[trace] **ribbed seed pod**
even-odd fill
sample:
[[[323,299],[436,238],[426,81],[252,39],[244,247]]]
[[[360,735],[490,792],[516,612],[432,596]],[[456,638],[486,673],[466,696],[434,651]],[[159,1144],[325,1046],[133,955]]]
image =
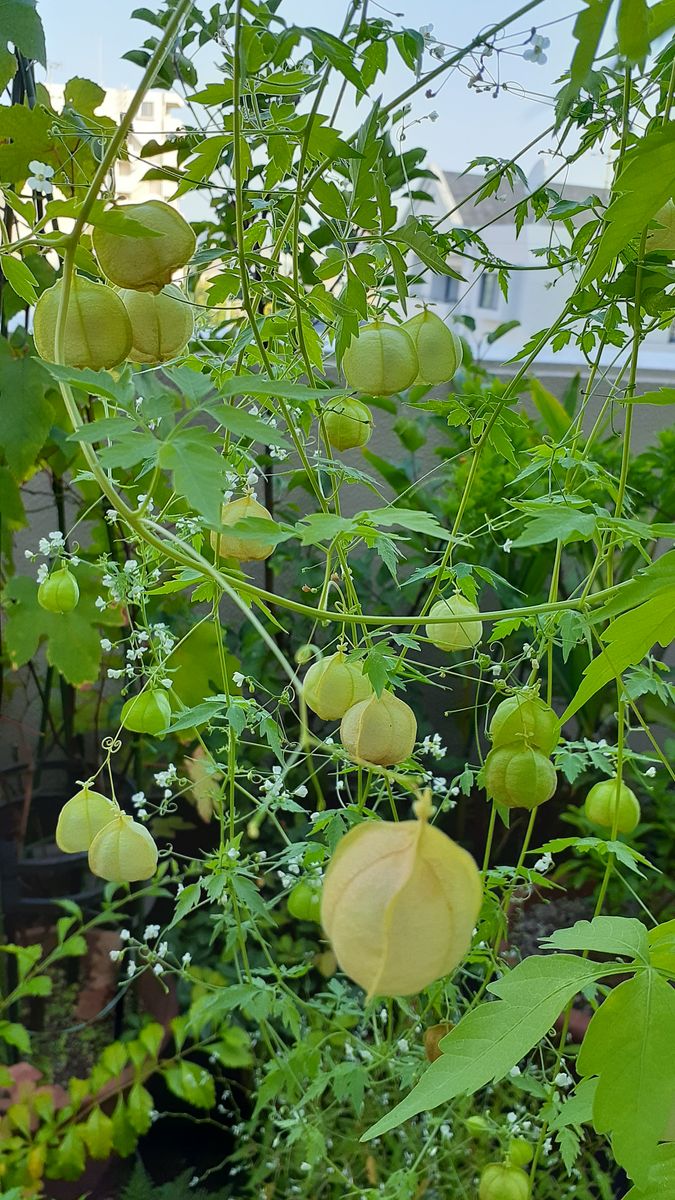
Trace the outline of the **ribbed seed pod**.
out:
[[[357,337],[353,338],[343,356],[342,365],[349,386],[361,392],[371,395],[389,395],[402,391],[414,382],[418,369],[417,355],[411,338],[403,328],[383,321],[374,321],[359,328]]]
[[[85,786],[65,803],[59,815],[55,838],[57,846],[65,853],[75,853],[88,850],[95,835],[119,813],[118,805],[102,794]]]
[[[481,621],[465,619],[470,616],[476,616],[479,612],[478,608],[464,597],[457,594],[447,599],[440,599],[434,603],[428,614],[426,628],[426,635],[437,648],[449,651],[454,651],[472,648],[478,644],[482,636],[483,627]],[[437,618],[450,616],[457,619],[438,623]]]
[[[504,1163],[494,1163],[486,1165],[481,1174],[479,1188],[479,1200],[527,1200],[530,1196],[530,1179],[526,1172],[520,1167]]]
[[[90,869],[94,875],[112,882],[133,882],[150,879],[157,869],[158,851],[155,842],[147,828],[128,815],[121,812],[98,832],[90,845],[88,857]]]
[[[323,720],[336,720],[342,718],[349,708],[368,697],[372,692],[372,686],[364,674],[360,663],[348,661],[343,653],[338,652],[313,663],[308,670],[303,681],[303,694],[307,706]]]
[[[289,913],[298,920],[320,923],[321,893],[321,884],[307,881],[300,881],[292,889],[288,897],[287,904]]]
[[[483,776],[486,790],[489,797],[509,808],[521,807],[530,810],[547,801],[554,795],[557,784],[557,775],[552,762],[540,751],[521,742],[515,742],[510,744],[493,748],[487,756],[483,770]]]
[[[456,373],[462,361],[462,344],[457,334],[449,328],[436,313],[426,309],[405,323],[402,327],[410,336],[414,344],[418,360],[418,373],[414,383],[419,384],[436,385],[450,381]]]
[[[66,566],[53,572],[39,584],[37,596],[38,604],[46,611],[62,615],[74,610],[79,600],[79,587],[76,579]]]
[[[369,408],[361,401],[352,397],[344,397],[331,400],[323,408],[323,423],[328,441],[333,448],[341,452],[365,445],[370,439],[373,427],[373,419]]]
[[[521,691],[505,699],[497,706],[489,726],[489,736],[495,746],[507,744],[522,738],[529,744],[539,749],[546,755],[550,755],[558,743],[560,734],[560,723],[553,709],[532,692]]]
[[[133,362],[147,364],[162,363],[175,357],[183,351],[193,334],[194,324],[192,309],[187,299],[178,287],[168,284],[158,293],[136,291],[131,289],[122,289],[119,294],[130,318],[132,333],[132,344],[128,357]]]
[[[120,721],[122,726],[129,731],[157,735],[165,733],[171,723],[172,712],[169,699],[165,691],[157,689],[144,691],[126,701],[122,709]]]
[[[482,898],[480,875],[471,856],[425,820],[393,822],[367,821],[351,830],[340,842],[325,874],[321,908],[322,923],[342,970],[366,991],[369,999],[375,996],[403,996],[416,993],[453,970],[469,949]]]
[[[132,342],[132,332],[128,314],[118,294],[110,287],[75,275],[72,280],[68,303],[63,342],[63,362],[75,368],[106,369],[119,365],[127,358]],[[33,334],[37,353],[46,361],[55,362],[55,337],[58,313],[63,286],[61,280],[42,293],[35,307]]]
[[[586,797],[584,808],[587,818],[596,825],[611,829],[614,824],[618,798],[618,815],[617,832],[628,834],[634,830],[640,821],[641,811],[639,802],[634,792],[622,780],[619,785],[615,776],[613,779],[601,781],[592,787]]]
[[[117,210],[127,217],[139,222],[154,233],[147,236],[127,236],[98,227],[93,230],[93,244],[100,266],[106,277],[119,287],[157,293],[170,282],[175,271],[187,264],[194,252],[196,241],[193,229],[175,208],[160,200],[151,200],[145,202],[120,206]]]
[[[411,708],[391,692],[383,691],[380,697],[372,696],[355,704],[346,711],[341,721],[340,736],[343,747],[353,757],[376,765],[389,766],[402,762],[412,754],[417,734],[416,718]]]
[[[274,550],[274,544],[267,544],[242,535],[212,532],[210,536],[211,545],[221,557],[231,557],[241,562],[260,561],[268,558]],[[269,511],[252,496],[246,496],[224,504],[221,510],[221,525],[226,529],[233,526],[247,518],[256,518],[272,521],[273,519]]]

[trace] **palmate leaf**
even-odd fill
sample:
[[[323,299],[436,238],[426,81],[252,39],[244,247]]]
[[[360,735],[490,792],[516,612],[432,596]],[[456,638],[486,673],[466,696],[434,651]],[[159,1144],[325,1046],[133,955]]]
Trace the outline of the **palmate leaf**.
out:
[[[598,916],[589,921],[584,920],[578,921],[572,927],[556,931],[542,942],[542,946],[547,949],[566,950],[584,950],[627,957],[632,960],[640,959],[647,964],[649,960],[648,930],[638,919],[609,916]]]
[[[612,972],[612,965],[595,963],[573,956],[561,954],[554,956],[533,956],[525,960],[501,979],[489,985],[489,991],[499,998],[493,1003],[484,1003],[468,1013],[441,1043],[442,1056],[433,1063],[407,1097],[363,1135],[363,1142],[382,1135],[413,1116],[447,1102],[459,1095],[470,1095],[489,1083],[498,1081],[541,1040],[574,995],[598,977]]]
[[[46,66],[46,53],[44,32],[41,19],[36,10],[35,0],[0,0],[0,90],[4,89],[13,76],[17,65],[17,60],[9,48],[10,43],[27,58],[37,60],[42,66]]]
[[[33,464],[49,433],[53,419],[53,408],[44,394],[50,383],[49,375],[35,358],[15,356],[6,340],[2,339],[0,343],[0,447],[4,450],[9,468],[16,480],[22,481]]]
[[[664,1133],[675,1104],[675,1074],[672,1069],[673,1032],[675,1028],[675,991],[654,969],[645,969],[613,990],[595,1013],[588,1027],[577,1061],[578,1070],[585,1077],[599,1077],[593,1107],[593,1122],[596,1132],[610,1134],[616,1159],[638,1184],[646,1183],[655,1158],[658,1141]]]
[[[646,1183],[642,1186],[631,1189],[625,1196],[625,1200],[664,1200],[668,1197],[675,1195],[675,1143],[671,1142],[658,1147],[653,1165],[650,1169]]]
[[[624,613],[612,621],[601,636],[606,648],[586,667],[581,684],[561,718],[562,724],[573,715],[598,691],[610,681],[621,676],[628,667],[638,665],[656,643],[666,648],[675,636],[675,586],[671,586],[631,611]]]
[[[187,500],[190,505],[211,524],[216,525],[219,519],[223,492],[226,486],[227,464],[217,448],[218,438],[203,427],[194,426],[181,429],[160,447],[158,458],[159,464],[173,472],[173,485],[176,492]]]

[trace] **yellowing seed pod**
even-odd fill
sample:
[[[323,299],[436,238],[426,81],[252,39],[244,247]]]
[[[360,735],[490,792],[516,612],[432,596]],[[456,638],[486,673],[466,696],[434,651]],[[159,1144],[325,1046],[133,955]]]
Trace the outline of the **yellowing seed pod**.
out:
[[[128,357],[133,362],[147,364],[162,363],[175,357],[183,351],[193,334],[194,324],[192,309],[187,299],[177,286],[168,285],[157,294],[126,289],[121,290],[119,294],[130,318],[132,333],[132,344]]]
[[[232,557],[242,562],[261,561],[269,557],[275,548],[273,543],[268,544],[243,535],[212,532],[210,536],[211,545],[221,557]],[[273,519],[269,511],[251,496],[246,496],[224,504],[221,510],[221,525],[226,529],[233,526],[247,518],[256,518],[272,521]]]
[[[449,382],[455,375],[462,361],[462,345],[458,335],[451,330],[438,315],[431,311],[425,310],[406,322],[402,327],[410,336],[414,344],[417,355],[419,367],[415,383],[433,385]]]
[[[475,617],[479,612],[478,608],[464,597],[457,594],[447,599],[441,599],[435,602],[430,610],[427,618],[426,635],[437,648],[449,651],[469,649],[477,645],[481,639],[483,627],[479,620],[466,620],[467,617]],[[439,622],[438,617],[454,617],[454,620]]]
[[[73,611],[79,602],[79,587],[74,576],[67,568],[63,567],[53,572],[39,584],[37,596],[38,604],[46,611],[61,615]]]
[[[433,1062],[442,1056],[442,1052],[439,1047],[440,1042],[452,1031],[453,1024],[449,1022],[442,1022],[426,1028],[423,1036],[423,1040],[425,1055],[429,1062]]]
[[[349,708],[368,697],[372,692],[372,686],[364,674],[360,663],[348,661],[343,653],[338,652],[313,663],[308,670],[303,681],[303,694],[307,706],[323,720],[336,720],[342,718]]]
[[[325,875],[321,908],[322,923],[342,970],[366,991],[369,999],[375,996],[403,996],[416,993],[453,970],[468,951],[482,899],[480,875],[472,856],[425,820],[394,822],[367,821],[351,830],[338,845]]]
[[[672,256],[675,252],[675,202],[671,199],[655,214],[653,221],[659,223],[648,231],[646,241],[646,250],[665,252]]]
[[[119,287],[158,293],[170,282],[175,271],[187,264],[194,252],[196,241],[194,231],[177,210],[163,201],[152,200],[141,203],[121,206],[118,210],[125,216],[139,222],[154,233],[147,236],[129,236],[98,228],[93,230],[93,245],[101,268],[108,279]]]
[[[527,1200],[530,1196],[530,1180],[528,1175],[521,1167],[505,1163],[493,1163],[488,1165],[482,1170],[479,1186],[479,1200]]]
[[[103,284],[90,281],[80,276],[73,276],[68,302],[63,342],[63,362],[69,366],[96,370],[112,368],[123,362],[131,349],[132,333],[128,314],[119,296],[113,289]],[[54,286],[43,292],[37,302],[34,317],[33,334],[37,353],[46,361],[55,362],[55,339],[57,320],[63,284],[60,279]]]
[[[65,853],[75,853],[87,850],[96,834],[119,813],[118,805],[99,792],[91,790],[86,785],[67,801],[61,810],[58,819],[55,838],[57,846]]]
[[[493,748],[487,756],[483,770],[483,776],[486,790],[489,797],[509,808],[521,807],[530,810],[547,801],[554,795],[557,784],[557,775],[552,762],[540,751],[522,742],[515,742],[510,744]]]
[[[340,452],[365,445],[370,440],[373,426],[372,414],[365,404],[353,397],[344,397],[331,400],[323,408],[323,423],[328,441],[332,447]]]
[[[418,367],[417,357],[412,339],[403,327],[380,321],[374,321],[359,328],[358,336],[352,339],[343,357],[342,364],[346,379],[350,387],[370,395],[389,395],[402,391],[413,383],[417,375]]]
[[[526,691],[521,691],[507,698],[497,706],[489,726],[489,735],[494,745],[498,746],[516,741],[521,738],[547,755],[552,753],[559,740],[560,732],[560,724],[554,710],[537,696]]]
[[[618,807],[617,832],[628,834],[634,830],[640,821],[641,811],[639,802],[634,792],[623,781],[619,784],[615,776],[613,779],[601,781],[592,787],[585,798],[584,811],[589,820],[600,827],[613,828],[615,815]]]
[[[150,879],[157,869],[158,851],[155,842],[147,828],[126,814],[120,812],[97,833],[89,848],[88,860],[90,869],[94,875],[112,882],[133,882]]]
[[[389,766],[402,762],[412,754],[417,734],[416,718],[411,708],[390,691],[383,691],[380,697],[374,695],[355,704],[346,711],[341,721],[340,736],[343,747],[353,757],[376,765]]]

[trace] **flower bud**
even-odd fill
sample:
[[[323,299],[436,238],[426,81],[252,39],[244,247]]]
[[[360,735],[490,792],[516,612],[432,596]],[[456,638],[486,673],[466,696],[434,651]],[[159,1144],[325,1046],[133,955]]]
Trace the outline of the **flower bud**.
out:
[[[412,754],[417,734],[416,718],[411,708],[391,692],[385,690],[379,698],[374,694],[348,708],[341,721],[340,736],[344,749],[353,757],[379,766],[391,766],[403,761]]]
[[[498,746],[517,741],[521,738],[547,755],[551,754],[558,742],[560,733],[560,724],[556,715],[552,708],[534,694],[523,690],[509,697],[500,703],[494,712],[489,728],[489,735],[494,745]]]
[[[121,812],[98,832],[90,845],[88,857],[90,869],[94,875],[112,882],[133,882],[150,879],[157,869],[158,851],[155,842],[147,828],[128,815]]]
[[[323,412],[323,423],[328,441],[332,447],[340,452],[365,445],[371,438],[373,423],[372,415],[368,407],[358,399],[350,397],[332,399],[325,406]]]
[[[412,340],[403,327],[377,320],[360,327],[357,337],[353,338],[343,356],[342,365],[349,386],[370,395],[389,395],[402,391],[413,383],[418,373],[418,360]]]
[[[625,784],[615,778],[601,781],[592,787],[586,797],[584,808],[587,818],[596,825],[612,829],[618,804],[618,813],[617,832],[628,834],[634,830],[640,821],[641,811],[639,802],[634,792]]]
[[[339,843],[325,875],[321,908],[321,921],[343,972],[367,991],[367,996],[406,996],[417,992],[454,970],[469,949],[482,898],[480,874],[472,857],[426,820],[394,822],[367,821],[352,829]]]
[[[38,604],[46,611],[61,615],[73,611],[79,602],[79,589],[76,578],[66,566],[55,571],[46,577],[39,586],[37,596]]]
[[[242,562],[261,561],[269,557],[275,548],[273,543],[269,544],[245,535],[212,532],[210,536],[211,545],[221,557],[234,558]],[[226,529],[235,525],[247,518],[255,518],[269,521],[273,521],[271,513],[252,496],[246,496],[224,504],[221,510],[221,525]]]
[[[323,720],[336,720],[342,718],[349,708],[370,696],[372,689],[370,682],[364,674],[360,663],[348,661],[340,651],[317,661],[308,669],[303,682],[303,693],[307,706]]]
[[[552,762],[540,751],[523,743],[514,742],[507,745],[493,748],[487,756],[483,770],[484,784],[489,797],[509,808],[521,807],[530,810],[550,799],[554,795],[557,784],[557,775]]]
[[[410,335],[416,350],[418,361],[418,373],[414,383],[433,385],[449,382],[455,375],[462,361],[462,344],[457,334],[452,331],[436,313],[426,309],[403,324],[402,328]]]
[[[480,643],[483,627],[479,620],[466,621],[461,619],[471,616],[475,617],[479,612],[477,607],[460,594],[456,594],[447,599],[439,599],[433,605],[428,615],[426,629],[426,635],[437,648],[449,651],[469,649]],[[437,622],[438,617],[455,617],[456,620]]]
[[[479,1200],[527,1200],[530,1196],[530,1179],[526,1172],[520,1167],[503,1163],[494,1163],[486,1165],[481,1174],[479,1188]]]
[[[88,850],[93,839],[99,831],[115,817],[119,811],[118,805],[99,792],[91,790],[86,785],[67,801],[61,810],[58,819],[55,838],[57,846],[65,853],[75,853]]]

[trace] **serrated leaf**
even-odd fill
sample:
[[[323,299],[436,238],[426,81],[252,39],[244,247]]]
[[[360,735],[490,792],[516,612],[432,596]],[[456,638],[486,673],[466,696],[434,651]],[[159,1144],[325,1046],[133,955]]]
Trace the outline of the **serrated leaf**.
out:
[[[209,1109],[215,1105],[215,1086],[213,1078],[208,1071],[196,1064],[186,1060],[182,1060],[164,1072],[164,1077],[169,1088],[173,1094],[197,1108]]]
[[[226,485],[227,463],[216,447],[217,437],[201,426],[193,426],[179,430],[170,440],[163,443],[159,450],[158,460],[161,466],[172,471],[174,490],[187,500],[188,504],[214,526],[219,522],[223,491]]]
[[[598,1076],[598,1083],[593,1108],[593,1123],[597,1132],[610,1135],[616,1159],[637,1183],[646,1182],[655,1156],[657,1145],[675,1105],[675,1075],[672,1070],[672,1039],[675,1026],[675,990],[653,970],[647,968],[616,987],[595,1012],[587,1029],[577,1061],[578,1070],[585,1077]]]
[[[264,445],[277,446],[288,448],[290,443],[287,437],[273,426],[242,408],[237,408],[230,405],[224,405],[218,408],[211,407],[210,411],[222,427],[236,436],[249,438]]]
[[[617,35],[619,52],[629,61],[635,63],[643,61],[649,51],[650,43],[649,12],[645,0],[620,0],[617,18]]]
[[[587,541],[593,537],[596,529],[596,517],[592,514],[581,512],[561,505],[552,505],[548,510],[535,517],[527,524],[522,532],[511,544],[515,548],[543,544],[553,540],[559,540],[564,543],[580,540]]]
[[[649,955],[646,927],[638,919],[609,916],[596,916],[591,921],[583,920],[577,921],[574,926],[556,931],[542,941],[542,947],[547,949],[570,950],[583,950],[628,957],[632,960],[639,959],[646,963]]]
[[[22,481],[33,464],[48,435],[53,419],[53,409],[45,394],[49,381],[49,375],[35,358],[14,355],[7,341],[2,339],[0,343],[0,446],[4,450],[9,468],[16,480]]]
[[[54,117],[39,105],[32,108],[19,104],[0,107],[0,182],[12,183],[24,180],[30,175],[29,163],[34,160],[49,164],[53,149],[50,133]],[[0,0],[0,17],[4,20],[8,9],[14,8],[13,0]],[[0,79],[3,72],[3,64],[0,58]],[[5,26],[0,21],[0,28],[5,34]]]
[[[441,1043],[442,1055],[432,1065],[407,1097],[363,1135],[362,1141],[367,1141],[392,1129],[411,1117],[445,1103],[459,1095],[471,1095],[480,1088],[499,1080],[539,1042],[573,996],[590,982],[609,971],[609,967],[571,956],[559,954],[551,957],[531,956],[501,979],[489,985],[489,991],[498,997],[496,1002],[483,1004],[468,1013]]]

